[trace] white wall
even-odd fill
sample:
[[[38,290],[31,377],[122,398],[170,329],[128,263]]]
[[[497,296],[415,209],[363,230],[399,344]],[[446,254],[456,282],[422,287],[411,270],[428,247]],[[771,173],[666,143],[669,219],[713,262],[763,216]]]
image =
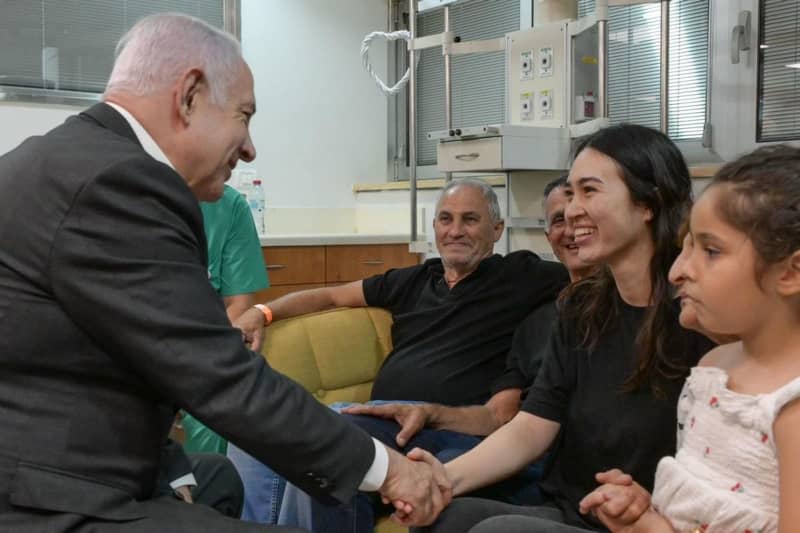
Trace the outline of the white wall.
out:
[[[385,31],[387,23],[387,1],[381,0],[242,0],[242,36],[243,52],[254,73],[258,111],[252,123],[252,133],[258,157],[253,165],[265,182],[268,207],[355,207],[352,184],[386,182],[387,164],[387,97],[381,94],[361,65],[359,53],[362,38],[371,31]],[[381,42],[372,48],[372,61],[378,75],[384,78],[386,67],[386,46]]]
[[[0,154],[3,154],[15,147],[23,140],[29,136],[41,134],[62,123],[64,119],[81,109],[74,107],[37,104],[4,102],[0,101]]]

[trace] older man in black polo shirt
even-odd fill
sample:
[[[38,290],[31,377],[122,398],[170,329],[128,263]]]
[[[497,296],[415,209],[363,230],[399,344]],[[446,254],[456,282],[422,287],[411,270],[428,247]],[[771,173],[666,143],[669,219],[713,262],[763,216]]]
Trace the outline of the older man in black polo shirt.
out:
[[[284,296],[270,303],[263,310],[251,309],[237,323],[256,347],[260,344],[262,327],[265,322],[336,307],[378,306],[390,310],[394,320],[392,331],[393,348],[379,372],[372,390],[372,400],[431,402],[454,406],[482,404],[491,397],[491,382],[502,373],[515,328],[534,309],[544,302],[551,301],[568,280],[566,270],[560,264],[542,261],[530,251],[519,251],[503,256],[493,253],[494,243],[501,237],[504,226],[495,193],[483,181],[461,180],[448,183],[440,196],[433,225],[440,258],[431,259],[418,266],[390,270],[384,274],[341,286],[308,290]],[[452,446],[462,447],[463,443],[451,440],[474,437],[444,431],[421,432],[402,447],[394,440],[401,426],[392,420],[368,416],[351,416],[352,420],[385,444],[404,452],[418,446],[435,454]],[[276,502],[272,483],[265,483],[259,470],[236,447],[229,449],[229,455],[239,469],[245,484],[245,518],[262,522]],[[517,408],[518,396],[507,401],[500,395],[492,407],[500,411]],[[371,514],[359,529],[370,530]],[[326,524],[313,523],[314,531],[322,531]],[[330,531],[338,531],[341,525],[330,522]]]

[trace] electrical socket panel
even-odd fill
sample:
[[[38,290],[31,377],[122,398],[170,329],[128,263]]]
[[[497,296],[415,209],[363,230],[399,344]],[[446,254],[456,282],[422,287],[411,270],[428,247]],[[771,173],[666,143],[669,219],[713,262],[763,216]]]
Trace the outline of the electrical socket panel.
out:
[[[540,48],[538,54],[538,73],[539,77],[552,77],[554,72],[554,59],[553,48],[548,46]]]
[[[553,118],[554,109],[553,94],[553,90],[542,90],[539,95],[538,102],[539,120],[549,120]]]
[[[529,80],[533,78],[533,50],[527,50],[520,53],[520,80]]]
[[[508,124],[552,128],[564,128],[567,124],[568,54],[569,35],[567,21],[544,24],[530,29],[513,32],[506,35],[506,120]]]
[[[533,116],[533,93],[522,93],[520,96],[520,120],[530,120]]]

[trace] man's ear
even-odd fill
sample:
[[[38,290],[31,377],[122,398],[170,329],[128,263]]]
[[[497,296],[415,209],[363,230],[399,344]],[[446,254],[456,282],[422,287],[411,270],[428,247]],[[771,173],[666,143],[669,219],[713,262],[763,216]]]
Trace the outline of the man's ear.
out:
[[[782,262],[781,272],[777,281],[777,291],[784,296],[791,296],[800,294],[800,250],[798,250]]]
[[[181,121],[186,125],[190,122],[192,114],[196,111],[198,101],[197,100],[198,95],[206,86],[205,76],[201,70],[196,68],[192,68],[184,73],[180,80],[178,89],[175,94],[175,104]]]
[[[497,242],[501,238],[505,225],[504,219],[500,219],[494,226],[494,241]]]

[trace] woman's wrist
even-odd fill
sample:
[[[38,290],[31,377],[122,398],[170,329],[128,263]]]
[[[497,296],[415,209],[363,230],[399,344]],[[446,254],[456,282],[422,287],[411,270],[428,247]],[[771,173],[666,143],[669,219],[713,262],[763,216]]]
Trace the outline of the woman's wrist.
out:
[[[668,520],[651,506],[632,526],[630,530],[629,530],[624,533],[675,533],[675,531]]]
[[[451,461],[443,465],[448,478],[451,482],[452,497],[455,497],[462,494],[464,492],[459,488],[461,484],[462,479],[458,472],[454,468],[453,462]]]

